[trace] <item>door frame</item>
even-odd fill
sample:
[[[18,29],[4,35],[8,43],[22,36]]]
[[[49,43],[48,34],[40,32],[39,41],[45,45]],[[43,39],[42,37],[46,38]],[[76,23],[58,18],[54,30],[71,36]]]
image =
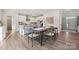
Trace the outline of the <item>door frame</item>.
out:
[[[7,36],[10,34],[11,34],[12,30],[12,16],[7,16],[6,19],[7,17],[6,23],[6,36]],[[10,26],[11,26],[11,30],[9,32],[8,25],[8,17],[11,17],[10,21],[11,20],[9,23],[11,23]],[[9,34],[7,35],[7,32]]]

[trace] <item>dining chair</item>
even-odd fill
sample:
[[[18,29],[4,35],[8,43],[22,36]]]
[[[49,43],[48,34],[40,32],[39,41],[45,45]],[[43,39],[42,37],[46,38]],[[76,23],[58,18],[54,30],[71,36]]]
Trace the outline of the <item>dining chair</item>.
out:
[[[32,47],[33,47],[33,40],[35,40],[35,39],[40,39],[40,33],[36,31],[33,31],[31,34],[28,35],[28,40],[31,39],[32,40]],[[28,42],[30,42],[28,41]]]
[[[58,28],[56,27],[53,28],[54,31],[55,39],[59,38],[58,37]]]
[[[29,37],[27,36],[33,32],[33,28],[29,26],[24,26],[24,36],[27,37],[28,41],[29,44],[29,38],[28,40]]]
[[[55,40],[55,31],[53,30],[51,29],[53,28],[49,29],[44,33],[44,36],[48,39],[52,39],[53,41],[53,37]]]

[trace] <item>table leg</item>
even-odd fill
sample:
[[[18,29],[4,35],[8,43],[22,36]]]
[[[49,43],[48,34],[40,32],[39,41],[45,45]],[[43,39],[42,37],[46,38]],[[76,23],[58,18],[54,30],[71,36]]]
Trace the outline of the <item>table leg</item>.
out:
[[[43,43],[43,32],[40,33],[40,34],[41,37],[40,42],[41,47]]]

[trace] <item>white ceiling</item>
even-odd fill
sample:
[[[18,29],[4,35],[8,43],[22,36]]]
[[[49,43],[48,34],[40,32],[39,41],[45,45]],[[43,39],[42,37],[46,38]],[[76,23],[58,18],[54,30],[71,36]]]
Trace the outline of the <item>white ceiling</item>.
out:
[[[53,13],[59,10],[57,9],[17,9],[18,13],[23,14],[27,15],[25,14],[37,15],[47,13]]]

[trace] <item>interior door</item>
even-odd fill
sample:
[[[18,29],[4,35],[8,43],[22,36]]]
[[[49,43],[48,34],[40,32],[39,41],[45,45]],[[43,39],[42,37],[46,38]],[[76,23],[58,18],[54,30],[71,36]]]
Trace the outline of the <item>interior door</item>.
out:
[[[7,16],[7,28],[8,32],[10,30],[12,30],[12,17],[11,16]]]
[[[7,16],[7,31],[6,36],[7,36],[11,33],[12,29],[12,16]]]

